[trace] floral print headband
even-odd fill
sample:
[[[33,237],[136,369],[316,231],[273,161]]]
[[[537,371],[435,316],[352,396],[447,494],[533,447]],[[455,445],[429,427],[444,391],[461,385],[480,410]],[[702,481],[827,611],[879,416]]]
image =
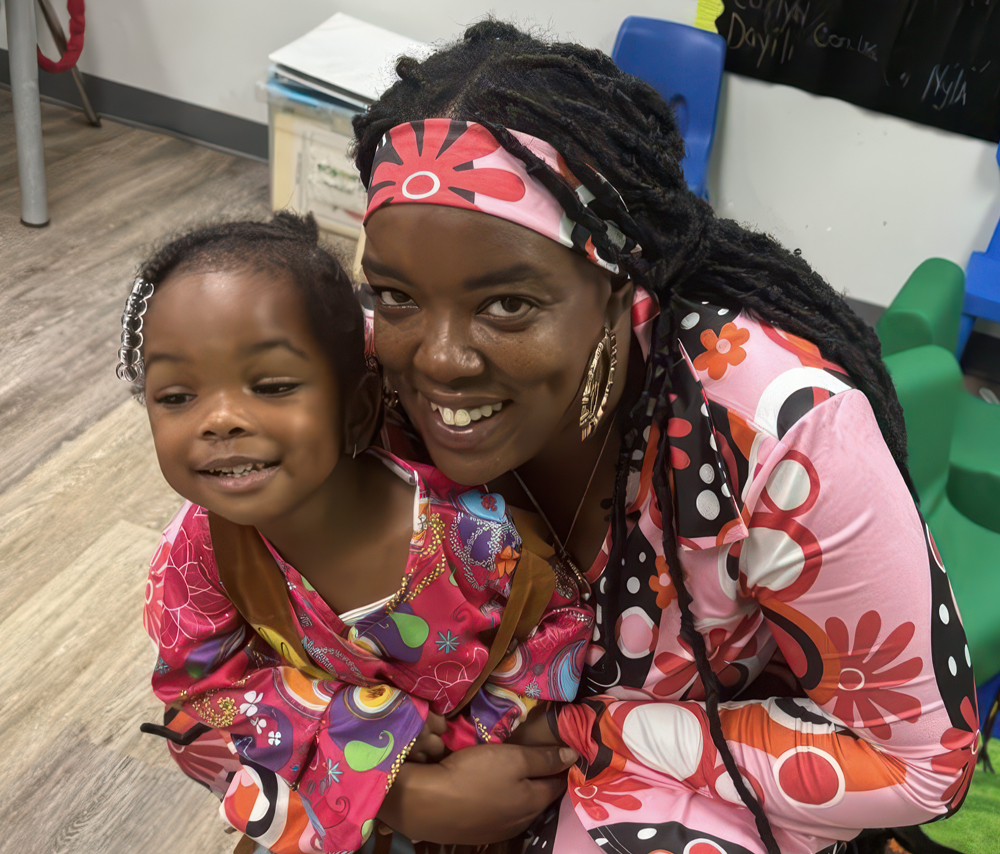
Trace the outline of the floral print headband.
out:
[[[570,218],[555,197],[516,157],[504,149],[485,125],[443,118],[434,118],[395,126],[381,139],[373,160],[365,222],[377,210],[388,204],[412,203],[435,204],[482,212],[519,224],[586,256],[589,260],[616,275],[620,273],[617,260],[625,254],[639,255],[640,247],[614,223],[597,213],[607,226],[604,234],[596,234]],[[595,195],[571,172],[558,152],[549,143],[516,131],[508,132],[561,177],[585,206],[594,209]],[[596,178],[612,190],[609,183],[595,171]]]

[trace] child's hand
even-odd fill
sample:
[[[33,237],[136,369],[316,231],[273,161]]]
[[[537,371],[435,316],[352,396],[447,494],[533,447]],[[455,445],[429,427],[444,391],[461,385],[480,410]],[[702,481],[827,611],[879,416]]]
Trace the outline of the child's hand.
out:
[[[424,726],[417,738],[406,760],[420,763],[437,762],[449,754],[450,752],[443,742],[441,737],[447,730],[447,724],[443,716],[429,712]]]
[[[510,743],[528,746],[546,747],[551,746],[563,746],[564,742],[560,739],[556,726],[556,717],[557,707],[554,703],[542,702],[530,710],[524,722],[519,725],[507,740]]]

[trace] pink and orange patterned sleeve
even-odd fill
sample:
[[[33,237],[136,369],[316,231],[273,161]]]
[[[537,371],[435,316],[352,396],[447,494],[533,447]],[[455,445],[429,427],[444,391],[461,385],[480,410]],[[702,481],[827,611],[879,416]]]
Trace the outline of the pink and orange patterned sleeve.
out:
[[[812,854],[867,827],[909,826],[948,815],[960,805],[970,781],[978,747],[978,721],[971,664],[960,619],[941,559],[883,440],[866,397],[850,389],[815,406],[780,437],[762,436],[754,442],[749,483],[741,485],[747,536],[716,548],[682,549],[682,563],[693,590],[696,624],[707,640],[713,667],[726,685],[742,667],[754,677],[778,649],[797,680],[800,696],[723,703],[720,712],[724,734],[745,782],[757,794],[784,854]],[[560,734],[584,757],[570,775],[569,801],[592,839],[633,827],[640,835],[631,852],[703,837],[708,851],[755,852],[764,850],[751,815],[743,805],[711,739],[701,690],[689,652],[657,660],[642,690],[592,697],[561,711]],[[734,637],[743,638],[737,653],[726,648]]]

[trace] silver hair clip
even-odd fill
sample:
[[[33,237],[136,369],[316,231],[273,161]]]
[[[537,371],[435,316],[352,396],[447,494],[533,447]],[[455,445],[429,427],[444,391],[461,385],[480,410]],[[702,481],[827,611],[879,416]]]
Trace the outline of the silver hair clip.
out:
[[[133,384],[142,381],[145,373],[140,348],[143,343],[143,316],[147,309],[147,301],[154,291],[153,284],[141,278],[137,278],[127,301],[121,320],[122,327],[121,340],[121,347],[118,352],[119,363],[116,367],[116,374],[120,380]]]

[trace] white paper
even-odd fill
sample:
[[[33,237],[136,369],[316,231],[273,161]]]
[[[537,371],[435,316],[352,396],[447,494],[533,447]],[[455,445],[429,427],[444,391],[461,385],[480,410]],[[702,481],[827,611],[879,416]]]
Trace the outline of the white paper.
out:
[[[395,60],[402,54],[425,57],[432,50],[428,45],[357,19],[343,13],[337,13],[312,31],[269,55],[270,61],[319,80],[370,101],[374,100],[397,79],[394,70]]]

